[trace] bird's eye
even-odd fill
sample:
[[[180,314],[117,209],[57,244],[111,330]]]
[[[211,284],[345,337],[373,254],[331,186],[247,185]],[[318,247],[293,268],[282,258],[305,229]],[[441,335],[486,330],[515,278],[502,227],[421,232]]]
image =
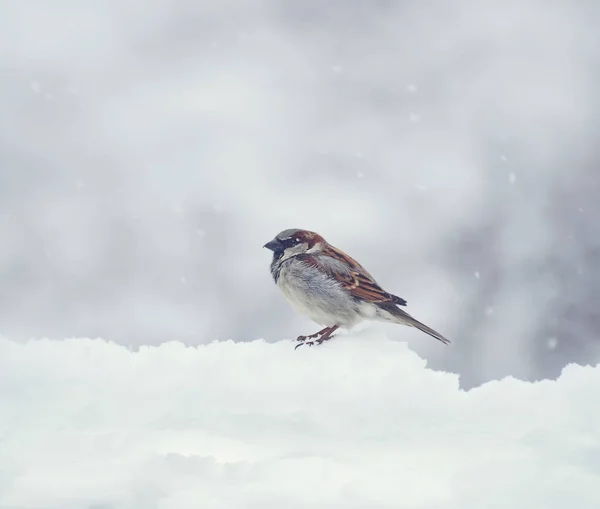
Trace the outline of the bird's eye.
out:
[[[300,239],[295,237],[287,237],[283,242],[285,246],[290,247],[296,246],[299,242],[300,244]]]

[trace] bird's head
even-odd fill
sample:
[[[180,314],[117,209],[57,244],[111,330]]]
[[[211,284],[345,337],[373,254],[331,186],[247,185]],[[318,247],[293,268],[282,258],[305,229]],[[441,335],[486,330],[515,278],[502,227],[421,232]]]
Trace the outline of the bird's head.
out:
[[[318,234],[311,231],[299,229],[287,229],[276,235],[274,239],[262,246],[274,252],[274,260],[284,260],[293,256],[308,253],[312,254],[321,251],[325,243],[324,239]]]

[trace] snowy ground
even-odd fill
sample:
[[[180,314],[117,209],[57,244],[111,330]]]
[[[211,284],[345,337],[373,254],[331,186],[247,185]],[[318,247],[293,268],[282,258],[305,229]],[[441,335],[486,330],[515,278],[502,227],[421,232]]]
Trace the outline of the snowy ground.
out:
[[[318,348],[293,350],[292,342],[218,342],[196,348],[170,343],[133,352],[115,344],[97,340],[33,341],[23,344],[0,339],[0,508],[121,509],[296,508],[561,509],[571,506],[583,509],[600,507],[600,368],[568,366],[558,381],[528,383],[510,379],[489,383],[468,392],[459,390],[457,376],[426,369],[426,363],[404,345],[364,332],[341,337]]]

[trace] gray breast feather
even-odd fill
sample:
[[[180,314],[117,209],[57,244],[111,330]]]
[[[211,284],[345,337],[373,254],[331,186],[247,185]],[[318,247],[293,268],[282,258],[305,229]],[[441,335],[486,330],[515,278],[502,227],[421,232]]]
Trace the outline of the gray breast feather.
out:
[[[342,287],[339,283],[318,269],[295,258],[291,258],[284,261],[281,265],[277,284],[293,307],[299,312],[307,316],[317,323],[327,326],[336,325],[342,325],[349,326],[361,320],[358,312],[358,304]],[[343,270],[332,259],[332,269],[335,265],[335,270]]]

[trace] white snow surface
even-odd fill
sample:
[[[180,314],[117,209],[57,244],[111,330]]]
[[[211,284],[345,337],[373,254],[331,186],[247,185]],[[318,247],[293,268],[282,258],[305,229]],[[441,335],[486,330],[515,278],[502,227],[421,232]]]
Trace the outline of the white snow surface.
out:
[[[600,507],[600,368],[568,365],[558,380],[532,383],[511,379],[491,382],[467,392],[460,389],[457,375],[433,371],[404,344],[365,331],[338,337],[320,347],[293,349],[293,341],[236,343],[222,340],[196,348],[173,342],[134,351],[110,342],[89,339],[37,340],[23,344],[0,338],[0,509],[116,509],[305,508],[552,509]]]

